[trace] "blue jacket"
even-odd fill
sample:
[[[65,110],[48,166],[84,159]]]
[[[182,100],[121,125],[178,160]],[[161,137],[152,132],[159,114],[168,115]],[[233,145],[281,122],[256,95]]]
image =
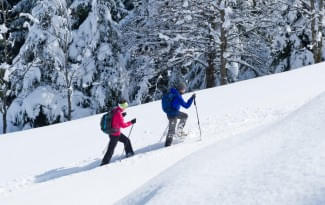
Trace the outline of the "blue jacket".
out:
[[[182,96],[178,90],[174,88],[171,88],[170,92],[174,94],[174,99],[172,101],[172,110],[169,112],[167,114],[168,117],[176,117],[179,113],[180,108],[181,106],[187,109],[192,105],[194,99],[191,97],[186,103],[184,100]]]

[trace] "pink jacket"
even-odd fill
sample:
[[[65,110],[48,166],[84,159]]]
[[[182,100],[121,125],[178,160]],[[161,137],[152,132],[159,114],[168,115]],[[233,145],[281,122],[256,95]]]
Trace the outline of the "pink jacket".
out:
[[[125,123],[123,117],[122,112],[124,111],[119,107],[117,107],[113,109],[114,114],[112,118],[112,130],[116,130],[116,132],[110,135],[115,136],[120,136],[121,134],[120,128],[124,128],[128,127],[133,124],[130,121]]]

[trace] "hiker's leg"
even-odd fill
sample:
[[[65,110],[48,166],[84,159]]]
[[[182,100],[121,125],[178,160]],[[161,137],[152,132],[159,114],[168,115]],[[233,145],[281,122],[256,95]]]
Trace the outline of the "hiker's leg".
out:
[[[134,153],[131,143],[130,139],[123,134],[121,134],[119,140],[121,142],[124,144],[124,148],[127,156],[128,155],[130,154],[133,155]]]
[[[116,146],[119,139],[119,136],[110,136],[110,139],[107,151],[101,163],[101,165],[104,165],[109,163],[111,159],[114,152]]]
[[[179,118],[180,120],[179,124],[178,122],[177,131],[178,133],[183,131],[183,129],[185,126],[186,122],[188,118],[188,114],[182,112],[178,112],[180,113],[177,115],[178,120]]]
[[[171,144],[173,140],[173,136],[175,135],[175,131],[177,120],[177,118],[168,118],[169,122],[168,134],[167,135],[165,145],[166,147],[171,145]]]

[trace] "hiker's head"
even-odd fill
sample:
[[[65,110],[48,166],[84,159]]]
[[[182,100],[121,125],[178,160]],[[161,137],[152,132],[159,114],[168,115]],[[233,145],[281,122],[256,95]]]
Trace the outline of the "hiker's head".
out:
[[[125,99],[121,99],[118,104],[118,105],[122,110],[126,110],[124,109],[128,108],[128,104],[126,100]]]
[[[183,82],[179,82],[176,87],[178,91],[182,94],[184,94],[186,90],[186,84]]]

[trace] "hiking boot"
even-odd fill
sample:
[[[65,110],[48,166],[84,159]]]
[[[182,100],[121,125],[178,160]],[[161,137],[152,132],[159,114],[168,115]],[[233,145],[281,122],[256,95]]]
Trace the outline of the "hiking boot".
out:
[[[109,162],[104,162],[102,161],[100,165],[101,166],[107,165],[108,163]]]
[[[134,155],[134,152],[128,152],[130,153],[126,153],[126,158],[131,157]]]
[[[167,136],[165,144],[165,147],[167,147],[171,145],[173,140],[173,137],[171,136]]]

